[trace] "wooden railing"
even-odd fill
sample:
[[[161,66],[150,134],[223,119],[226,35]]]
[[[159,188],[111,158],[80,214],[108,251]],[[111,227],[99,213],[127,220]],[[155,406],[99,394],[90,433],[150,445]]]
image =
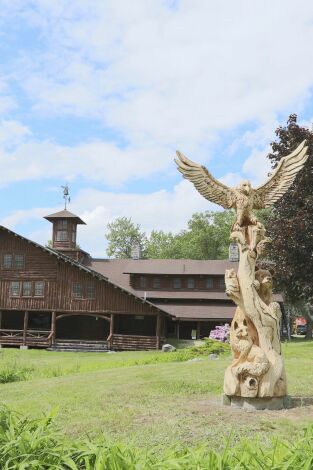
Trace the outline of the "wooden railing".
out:
[[[46,347],[50,346],[52,341],[53,331],[47,330],[32,330],[30,329],[25,331],[16,329],[0,329],[0,344],[9,345],[22,345],[31,346]]]
[[[145,350],[158,349],[159,343],[157,336],[149,336],[127,335],[113,334],[107,339],[110,341],[110,345],[113,350]]]

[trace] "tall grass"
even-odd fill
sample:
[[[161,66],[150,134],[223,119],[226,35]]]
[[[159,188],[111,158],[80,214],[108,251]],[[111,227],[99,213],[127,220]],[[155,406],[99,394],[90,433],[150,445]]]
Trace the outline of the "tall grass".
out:
[[[30,380],[37,377],[44,378],[50,378],[77,374],[82,372],[146,365],[174,362],[183,362],[198,357],[205,357],[214,352],[219,355],[230,354],[230,348],[228,344],[221,343],[213,340],[207,339],[202,346],[187,348],[168,353],[163,353],[159,351],[140,352],[128,354],[122,353],[112,354],[101,353],[94,362],[90,354],[85,356],[83,362],[82,357],[75,356],[75,361],[70,353],[64,353],[70,356],[54,356],[61,353],[38,352],[38,357],[27,354],[23,353],[32,353],[35,351],[21,351],[3,350],[0,356],[0,384],[12,382]],[[55,358],[55,362],[44,361],[41,365],[40,354],[45,353]]]
[[[125,445],[100,440],[96,442],[84,439],[74,442],[62,436],[55,428],[53,421],[53,414],[39,419],[33,419],[16,414],[3,406],[0,410],[0,466],[2,470],[24,469],[35,470],[133,470],[298,470],[311,470],[313,466],[313,426],[308,428],[301,439],[295,442],[286,442],[277,440],[269,447],[264,448],[264,445],[256,441],[244,441],[234,446],[230,438],[223,451],[219,452],[210,449],[205,446],[180,450],[172,448],[159,453],[152,449],[144,450]]]

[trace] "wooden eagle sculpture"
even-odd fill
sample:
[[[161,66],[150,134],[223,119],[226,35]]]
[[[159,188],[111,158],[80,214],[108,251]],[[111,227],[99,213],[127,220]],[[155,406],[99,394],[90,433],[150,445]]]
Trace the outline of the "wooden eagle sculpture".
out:
[[[227,209],[232,208],[236,210],[236,219],[233,230],[238,230],[250,225],[257,225],[258,221],[252,211],[254,209],[260,209],[272,206],[276,202],[284,195],[292,184],[297,174],[303,167],[308,157],[307,148],[305,139],[293,152],[282,158],[271,176],[263,185],[253,189],[249,180],[244,180],[235,188],[228,187],[213,177],[206,167],[193,162],[180,152],[176,152],[178,157],[175,161],[179,170],[185,178],[191,181],[200,194],[210,201],[218,204]]]

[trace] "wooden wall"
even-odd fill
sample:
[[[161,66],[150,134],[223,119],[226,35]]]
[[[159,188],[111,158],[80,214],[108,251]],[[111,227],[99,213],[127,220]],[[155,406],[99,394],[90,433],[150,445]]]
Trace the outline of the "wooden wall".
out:
[[[6,309],[52,311],[102,312],[113,312],[129,314],[156,315],[159,310],[144,303],[140,300],[103,280],[101,280],[70,264],[18,237],[1,229],[0,234],[0,309]],[[10,284],[14,281],[45,281],[45,298],[36,298],[10,297]],[[95,283],[96,292],[95,299],[74,299],[72,293],[73,282],[86,283]],[[25,254],[25,269],[4,269],[2,264],[3,254]]]

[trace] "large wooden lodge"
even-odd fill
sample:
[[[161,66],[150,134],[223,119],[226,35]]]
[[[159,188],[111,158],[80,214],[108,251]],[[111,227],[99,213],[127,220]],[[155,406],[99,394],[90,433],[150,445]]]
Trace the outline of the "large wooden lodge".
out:
[[[62,349],[79,347],[94,350],[159,349],[166,338],[194,339],[208,336],[211,329],[219,324],[231,321],[236,307],[224,293],[224,271],[237,263],[225,261],[165,260],[126,260],[94,259],[76,244],[77,226],[84,223],[81,219],[67,210],[44,217],[52,223],[52,247],[44,247],[0,225],[0,345]]]

